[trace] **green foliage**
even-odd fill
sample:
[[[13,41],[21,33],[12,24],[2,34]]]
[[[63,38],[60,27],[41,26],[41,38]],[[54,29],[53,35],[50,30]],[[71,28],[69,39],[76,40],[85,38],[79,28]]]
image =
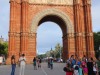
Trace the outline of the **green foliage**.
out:
[[[55,46],[54,55],[56,58],[60,58],[60,53],[62,53],[62,47],[59,43]]]
[[[8,43],[0,43],[0,55],[2,55],[2,54],[6,56],[7,56],[8,48]]]
[[[41,54],[36,57],[43,59],[44,58],[46,58],[46,54]]]
[[[60,57],[62,53],[62,46],[58,43],[57,43],[54,50],[53,51],[51,47],[51,50],[46,52],[46,56],[49,57],[60,58]]]
[[[96,57],[100,56],[99,55],[100,50],[99,52],[100,41],[100,32],[98,32],[96,33],[95,31],[94,36],[94,49],[96,53]]]
[[[99,50],[100,42],[100,32],[96,32],[98,33],[94,33],[94,46],[95,50]]]

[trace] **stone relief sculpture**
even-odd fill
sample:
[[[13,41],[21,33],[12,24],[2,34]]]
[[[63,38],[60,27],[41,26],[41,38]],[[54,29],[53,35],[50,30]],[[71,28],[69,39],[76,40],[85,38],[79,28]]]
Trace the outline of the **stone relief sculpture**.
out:
[[[73,0],[29,0],[29,3],[33,3],[46,4],[62,4],[69,5],[73,5]]]

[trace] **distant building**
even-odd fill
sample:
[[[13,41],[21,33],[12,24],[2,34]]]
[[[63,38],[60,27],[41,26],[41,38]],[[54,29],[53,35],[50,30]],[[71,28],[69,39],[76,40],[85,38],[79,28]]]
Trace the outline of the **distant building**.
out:
[[[1,35],[0,39],[0,43],[4,43],[4,39]]]
[[[0,43],[4,43],[9,41],[6,40],[6,42],[2,36],[0,38]]]

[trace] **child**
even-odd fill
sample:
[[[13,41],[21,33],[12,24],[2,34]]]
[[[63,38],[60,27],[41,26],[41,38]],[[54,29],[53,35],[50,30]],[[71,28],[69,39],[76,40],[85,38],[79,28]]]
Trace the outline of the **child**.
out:
[[[79,70],[79,75],[84,75],[83,72],[82,65],[80,65]]]
[[[74,74],[72,75],[79,75],[79,71],[77,70],[79,70],[79,66],[77,65],[75,65],[73,66],[74,70]]]

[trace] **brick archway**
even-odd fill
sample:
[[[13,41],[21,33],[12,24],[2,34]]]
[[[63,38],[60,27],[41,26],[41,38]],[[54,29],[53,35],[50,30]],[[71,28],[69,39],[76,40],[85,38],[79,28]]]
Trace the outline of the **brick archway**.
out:
[[[72,53],[70,50],[72,48],[67,46],[69,45],[70,46],[75,42],[74,35],[74,26],[73,26],[71,21],[69,17],[67,16],[68,15],[63,12],[59,10],[52,8],[51,9],[47,9],[40,12],[36,14],[36,15],[33,19],[31,25],[30,29],[31,28],[30,32],[34,34],[35,33],[37,32],[37,29],[40,23],[41,25],[42,22],[48,21],[52,21],[58,24],[60,27],[62,31],[63,35],[63,59],[64,59],[68,58],[71,54],[75,55],[75,48],[74,48]],[[43,21],[42,20],[42,19],[46,19]],[[56,22],[55,19],[58,19]],[[62,23],[57,22],[59,21]],[[65,53],[66,51],[66,55]]]
[[[66,14],[63,12],[59,10],[52,8],[51,9],[47,9],[42,11],[37,14],[36,15],[33,19],[31,25],[31,30],[30,28],[31,31],[29,32],[34,33],[37,31],[38,24],[39,26],[39,21],[46,16],[56,16],[60,18],[61,18],[61,21],[62,19],[66,26],[66,32],[69,33],[74,33],[74,26],[73,26],[71,21],[67,14]]]
[[[16,55],[16,60],[18,60],[20,54],[24,53],[25,54],[29,64],[30,63],[31,63],[34,56],[36,56],[36,34],[37,28],[41,23],[49,20],[55,22],[59,25],[62,30],[63,34],[63,59],[65,60],[68,58],[73,54],[78,56],[81,57],[84,55],[88,56],[86,57],[94,56],[94,52],[93,37],[92,27],[91,14],[91,1],[89,0],[52,0],[10,0],[10,19],[9,36],[9,42],[8,57],[7,62],[10,63],[10,59],[12,55]]]

